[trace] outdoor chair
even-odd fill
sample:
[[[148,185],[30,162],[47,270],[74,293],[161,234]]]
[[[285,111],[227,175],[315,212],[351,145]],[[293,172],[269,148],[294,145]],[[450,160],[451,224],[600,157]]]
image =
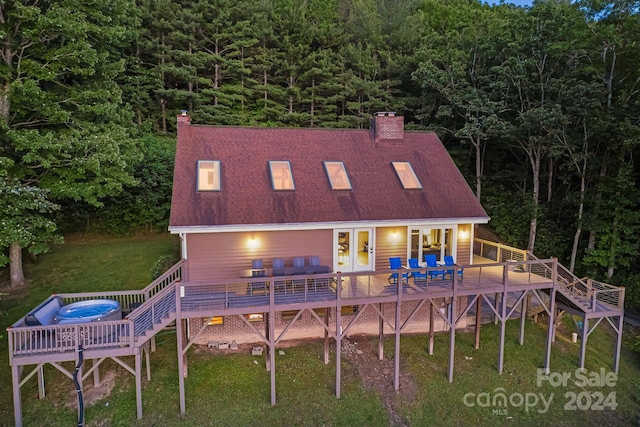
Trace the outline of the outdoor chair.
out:
[[[447,255],[448,256],[444,256],[444,261],[446,266],[456,266],[453,256]],[[460,267],[457,271],[459,278],[463,278],[463,273],[464,269]],[[451,275],[452,278],[455,270],[449,269],[451,270],[447,270],[447,274]]]
[[[422,272],[417,271],[413,271],[411,274],[414,279],[414,283],[417,280],[424,280],[426,281],[427,274]],[[410,258],[409,261],[409,267],[412,269],[421,268],[421,266],[420,266],[417,258]]]
[[[252,265],[252,269],[262,269],[263,267],[263,260],[261,259],[255,259],[251,261]]]
[[[303,257],[297,257],[293,258],[293,267],[296,268],[301,268],[305,266],[305,258]]]
[[[401,259],[400,257],[390,257],[389,259],[390,265],[390,269],[394,270],[398,270],[402,268]],[[399,272],[394,272],[388,277],[389,282],[393,284],[397,284]],[[408,278],[408,273],[402,273],[402,282],[405,284]]]
[[[284,258],[276,258],[272,260],[272,276],[285,276]],[[277,291],[286,291],[286,284],[285,280],[274,280],[274,289]]]
[[[284,275],[285,271],[284,260],[283,258],[276,258],[272,260],[272,275],[275,276],[279,276]]]
[[[438,267],[436,255],[430,254],[425,254],[424,257],[428,267],[431,268]],[[444,270],[429,270],[428,273],[430,278],[433,279],[434,277],[441,276],[443,280],[445,277],[446,271]]]

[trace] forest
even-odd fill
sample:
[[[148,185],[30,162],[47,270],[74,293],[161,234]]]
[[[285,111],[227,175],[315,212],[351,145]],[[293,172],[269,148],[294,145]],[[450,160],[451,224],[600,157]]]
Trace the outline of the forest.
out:
[[[123,234],[166,230],[171,194],[176,114],[187,109],[195,124],[366,128],[373,112],[394,111],[405,117],[406,129],[433,130],[439,135],[491,218],[490,226],[506,243],[527,249],[541,257],[555,256],[575,273],[626,287],[627,308],[640,309],[640,207],[639,168],[633,160],[640,152],[640,0],[535,0],[529,8],[503,4],[493,6],[474,0],[61,0],[5,0],[0,5],[0,266],[6,266],[13,286],[24,284],[23,252],[36,256],[71,231]]]

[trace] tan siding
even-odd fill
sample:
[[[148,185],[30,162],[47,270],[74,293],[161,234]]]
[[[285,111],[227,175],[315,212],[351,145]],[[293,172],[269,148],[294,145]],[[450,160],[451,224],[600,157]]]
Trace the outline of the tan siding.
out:
[[[376,270],[384,270],[389,268],[389,258],[399,256],[402,258],[402,262],[406,264],[407,242],[407,227],[382,227],[376,229],[376,251],[375,266]]]
[[[276,258],[284,258],[286,266],[291,266],[293,257],[300,257],[319,256],[322,265],[333,265],[332,254],[333,237],[332,230],[311,230],[309,231],[285,231],[233,233],[213,233],[191,234],[187,235],[187,250],[189,274],[189,281],[202,281],[233,278],[238,277],[239,271],[251,268],[251,259],[263,259],[266,267],[271,267],[271,259]],[[250,248],[252,239],[255,239],[254,248]]]

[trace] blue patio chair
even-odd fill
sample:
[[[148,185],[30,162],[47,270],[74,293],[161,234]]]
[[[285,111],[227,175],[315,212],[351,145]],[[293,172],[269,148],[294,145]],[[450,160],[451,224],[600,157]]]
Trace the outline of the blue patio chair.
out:
[[[445,256],[444,257],[444,261],[446,266],[454,266],[456,265],[454,260],[452,256],[448,255],[447,255]],[[464,269],[460,267],[457,271],[459,278],[463,278],[463,273]],[[447,270],[447,274],[451,275],[451,277],[453,277],[454,271],[456,270]]]
[[[390,265],[390,269],[394,270],[398,270],[402,268],[401,259],[400,257],[390,257],[389,259]],[[392,284],[397,284],[398,278],[398,273],[396,272],[390,275],[388,279]],[[402,282],[405,284],[408,278],[408,273],[402,273]]]
[[[438,267],[436,255],[432,254],[426,254],[425,256],[424,254],[425,261],[427,264],[427,266],[431,268]],[[434,277],[441,276],[443,280],[445,277],[446,271],[444,270],[430,270],[429,272],[428,270],[429,277],[433,279]]]
[[[281,276],[285,275],[284,259],[282,258],[276,258],[272,260],[272,275],[275,276]]]
[[[427,274],[422,272],[417,271],[413,271],[411,274],[414,279],[414,283],[417,280],[426,280]],[[420,266],[417,258],[410,258],[409,261],[409,267],[412,269],[421,268],[421,266]]]
[[[251,261],[252,265],[252,269],[262,269],[263,267],[263,260],[261,259],[255,259]]]
[[[305,265],[305,258],[303,257],[297,257],[293,258],[293,267],[296,268],[304,267]]]

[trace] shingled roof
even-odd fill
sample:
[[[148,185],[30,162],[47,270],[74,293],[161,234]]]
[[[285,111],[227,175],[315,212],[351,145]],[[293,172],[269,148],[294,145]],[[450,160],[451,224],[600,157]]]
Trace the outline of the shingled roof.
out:
[[[437,136],[430,132],[401,132],[393,139],[376,138],[369,130],[200,126],[190,124],[189,117],[179,116],[178,132],[170,223],[170,228],[265,224],[348,222],[403,220],[414,222],[421,220],[467,219],[471,222],[486,222],[488,217]],[[196,191],[197,164],[198,160],[219,160],[221,165],[221,191]],[[294,191],[273,191],[268,161],[289,160],[295,183]],[[331,190],[324,166],[324,161],[339,161],[344,162],[353,190]],[[410,162],[423,188],[404,190],[392,166],[393,161]]]

